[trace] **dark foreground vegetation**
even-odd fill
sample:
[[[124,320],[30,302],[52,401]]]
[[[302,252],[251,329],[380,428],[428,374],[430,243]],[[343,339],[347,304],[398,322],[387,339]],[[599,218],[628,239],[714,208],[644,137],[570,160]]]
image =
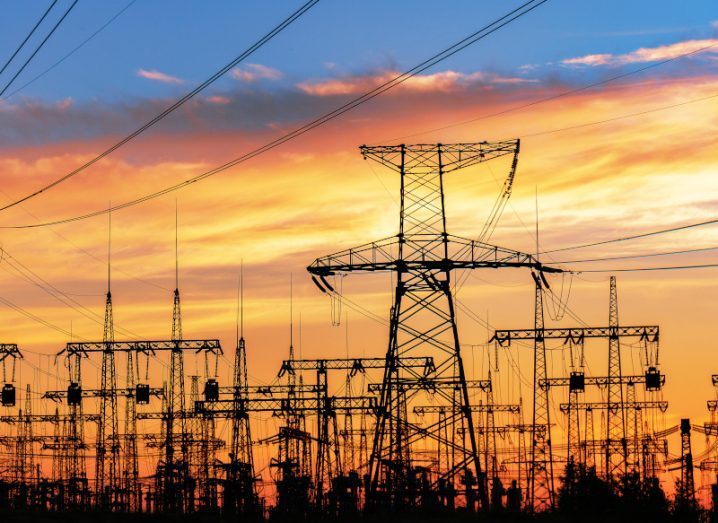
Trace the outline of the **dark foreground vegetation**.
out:
[[[597,474],[595,468],[569,463],[565,468],[560,487],[556,494],[556,507],[553,511],[534,514],[524,512],[514,513],[504,509],[478,514],[460,510],[453,511],[416,509],[398,513],[373,512],[366,514],[357,513],[338,517],[300,511],[280,517],[270,515],[267,521],[276,523],[325,522],[358,523],[466,523],[479,521],[502,523],[527,522],[644,522],[695,522],[718,523],[718,514],[714,511],[702,509],[696,501],[693,494],[682,487],[679,479],[675,486],[675,495],[672,500],[667,497],[656,478],[643,478],[637,473],[624,475],[619,481],[610,482]],[[124,522],[143,523],[171,523],[175,522],[202,523],[231,521],[238,523],[260,523],[260,519],[237,516],[225,517],[219,513],[169,514],[128,514],[91,511],[87,512],[48,512],[29,510],[5,510],[0,510],[0,523],[20,522],[47,523],[120,523]]]

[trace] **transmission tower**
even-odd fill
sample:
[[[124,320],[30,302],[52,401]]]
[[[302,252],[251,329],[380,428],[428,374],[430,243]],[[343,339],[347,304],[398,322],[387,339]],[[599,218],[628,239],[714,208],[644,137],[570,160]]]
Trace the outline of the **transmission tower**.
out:
[[[451,286],[451,273],[457,269],[528,267],[543,270],[539,263],[530,255],[451,235],[447,232],[444,199],[444,174],[507,155],[514,160],[509,178],[513,179],[519,147],[518,140],[490,143],[432,144],[360,147],[364,158],[373,160],[399,173],[401,184],[401,204],[398,235],[318,259],[307,268],[323,292],[331,292],[332,286],[324,279],[331,274],[358,271],[390,271],[395,273],[396,287],[390,317],[390,335],[370,462],[370,483],[368,500],[371,504],[398,509],[413,507],[419,502],[416,473],[411,456],[411,444],[421,437],[439,446],[453,449],[454,462],[447,470],[435,471],[432,485],[447,484],[459,486],[463,477],[481,478],[482,474],[456,321],[455,306]],[[442,394],[441,401],[453,406],[443,428],[420,429],[407,417],[408,405],[427,393],[420,388],[410,389],[402,388],[402,383],[421,380],[421,375],[397,364],[402,358],[416,354],[435,357],[434,379],[456,386],[451,392]],[[481,506],[488,509],[488,500],[483,481],[478,481],[478,492]],[[469,439],[468,445],[459,445],[455,438],[458,428],[463,428]],[[473,493],[467,492],[465,499],[469,509],[473,509]]]
[[[21,420],[18,426],[18,434],[15,457],[16,463],[15,468],[17,472],[16,477],[18,504],[23,507],[27,506],[31,503],[30,498],[34,484],[35,464],[35,455],[34,444],[35,440],[33,432],[31,390],[30,384],[26,384],[24,412],[20,409],[19,414]]]
[[[607,387],[608,402],[612,407],[606,410],[607,420],[606,425],[607,429],[605,453],[606,477],[612,481],[626,472],[627,449],[625,412],[621,365],[621,358],[618,316],[618,306],[615,276],[610,276],[609,326],[610,332],[609,340],[608,371],[609,379]]]
[[[681,441],[681,473],[679,486],[679,490],[676,495],[682,503],[685,503],[691,506],[695,504],[695,491],[693,458],[691,446],[691,425],[689,419],[681,419],[680,425]]]
[[[250,422],[248,413],[244,407],[248,401],[249,389],[247,363],[246,342],[244,336],[244,283],[243,269],[240,274],[239,291],[239,315],[237,325],[237,343],[234,363],[233,388],[232,392],[236,406],[231,421],[231,433],[229,462],[226,466],[226,473],[223,488],[223,511],[227,514],[234,514],[241,515],[247,518],[256,518],[259,511],[259,503],[257,494]]]
[[[130,392],[125,398],[125,420],[124,449],[124,493],[126,497],[125,504],[131,512],[141,509],[141,491],[139,483],[139,474],[137,448],[137,413],[136,376],[137,368],[136,353],[131,350],[126,353],[127,361],[126,390]]]
[[[67,422],[69,442],[66,477],[68,483],[67,500],[70,508],[81,510],[89,506],[90,490],[86,467],[86,447],[84,434],[83,409],[81,398],[81,360],[82,356],[80,352],[66,355],[69,374],[68,403],[69,418]],[[79,397],[76,393],[70,399],[70,392],[79,392]]]
[[[551,432],[548,388],[545,384],[547,374],[546,353],[544,331],[543,287],[540,277],[534,274],[535,284],[535,317],[534,328],[536,335],[534,339],[534,379],[533,402],[532,441],[531,459],[529,469],[529,479],[528,506],[530,510],[550,510],[554,507],[553,458],[551,444]]]
[[[620,372],[600,377],[586,377],[583,371],[573,371],[568,377],[546,378],[545,341],[549,339],[558,339],[572,348],[577,345],[582,355],[584,342],[588,338],[609,340],[609,353],[618,346],[620,338],[634,338],[646,344],[659,344],[659,326],[618,326],[615,296],[615,281],[612,290],[610,324],[606,327],[545,328],[543,321],[541,287],[546,284],[541,277],[535,275],[536,291],[536,316],[534,329],[512,330],[496,330],[490,341],[496,341],[499,346],[508,346],[514,341],[534,341],[535,373],[534,392],[536,404],[534,408],[536,416],[533,426],[536,431],[541,430],[548,421],[548,416],[541,416],[541,412],[548,412],[549,399],[548,392],[551,387],[560,386],[569,388],[569,403],[561,406],[563,412],[569,414],[569,450],[574,450],[579,440],[577,415],[580,410],[586,410],[586,425],[584,442],[579,445],[585,452],[578,452],[579,459],[591,463],[597,442],[593,436],[593,409],[608,411],[625,408],[625,403],[608,402],[603,404],[578,403],[578,394],[583,392],[586,385],[593,385],[607,387],[611,384],[615,390],[629,383],[644,383],[649,391],[659,390],[665,382],[665,377],[653,366],[648,367],[644,375],[634,376],[622,376]],[[544,457],[548,457],[550,435],[547,429],[544,438],[540,434],[532,439],[537,450],[530,459],[537,462],[536,467],[530,464],[528,504],[538,509],[550,506],[538,498],[538,490],[532,491],[532,468],[543,473]],[[663,409],[665,402],[634,402],[634,406],[648,408],[652,405]],[[604,452],[608,444],[603,440],[599,445]],[[611,405],[610,409],[601,406]]]
[[[103,339],[104,349],[102,353],[101,382],[100,388],[103,393],[100,400],[100,420],[97,436],[97,451],[95,467],[96,487],[96,492],[98,503],[102,508],[112,510],[117,500],[115,499],[118,489],[120,458],[120,452],[116,394],[117,384],[114,347],[114,332],[112,298],[110,287],[110,265],[108,261],[108,285],[106,297]]]
[[[178,241],[177,212],[176,214],[175,257],[175,287],[173,295],[172,331],[171,338],[173,345],[170,355],[170,372],[168,384],[168,396],[166,417],[164,421],[165,434],[163,496],[162,503],[164,512],[188,512],[195,495],[185,491],[189,488],[190,477],[189,464],[189,446],[187,436],[187,425],[186,416],[177,414],[185,413],[184,355],[180,343],[183,339],[179,282]],[[177,443],[180,445],[181,460],[175,456]]]

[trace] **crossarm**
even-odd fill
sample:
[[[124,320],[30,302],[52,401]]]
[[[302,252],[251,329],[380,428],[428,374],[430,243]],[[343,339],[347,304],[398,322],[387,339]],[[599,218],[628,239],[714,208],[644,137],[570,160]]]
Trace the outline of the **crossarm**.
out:
[[[500,412],[519,413],[521,408],[519,404],[481,404],[477,405],[471,405],[471,412],[492,412],[496,413]],[[427,406],[418,406],[414,407],[413,412],[418,415],[441,413],[451,412],[452,406],[440,405],[429,405]]]
[[[599,402],[584,402],[571,404],[560,403],[560,410],[564,413],[569,411],[569,409],[586,410],[616,410],[620,409],[621,405],[617,403]],[[656,409],[665,412],[668,407],[668,402],[664,401],[637,401],[639,402],[626,403],[624,408],[637,410]]]
[[[496,330],[490,341],[497,341],[501,346],[510,345],[512,340],[522,340],[533,341],[537,339],[560,339],[567,343],[581,343],[588,338],[596,338],[607,339],[613,335],[623,338],[632,337],[644,341],[657,342],[659,338],[659,326],[623,326],[615,328],[607,327],[558,328],[532,329]]]
[[[607,386],[610,380],[614,384],[645,384],[647,379],[645,374],[641,375],[624,376],[611,378],[606,376],[593,377],[589,376],[584,377],[584,385],[599,386]],[[571,377],[559,377],[555,378],[539,379],[539,385],[541,388],[550,387],[569,387],[571,384]],[[662,374],[658,374],[658,379],[661,386],[665,384],[666,375]]]
[[[324,399],[313,397],[287,398],[259,398],[238,403],[231,400],[223,400],[210,402],[206,401],[195,401],[195,412],[204,415],[208,414],[215,417],[232,416],[244,412],[270,412],[276,414],[294,414],[302,412],[315,412],[319,411],[338,412],[360,412],[373,413],[376,409],[376,397],[346,397],[335,396]]]
[[[85,355],[91,352],[104,352],[108,350],[115,352],[136,352],[153,353],[157,351],[166,351],[179,350],[183,351],[208,352],[222,354],[221,346],[218,339],[203,339],[199,340],[150,340],[105,342],[101,341],[79,342],[73,342],[67,343],[66,348],[58,354],[66,353],[69,355],[76,354]]]
[[[414,234],[406,237],[391,237],[335,253],[315,260],[307,269],[313,276],[323,277],[339,273],[362,271],[372,272],[381,271],[439,270],[517,267],[526,267],[545,272],[563,272],[562,269],[543,265],[530,254],[520,252],[452,235],[447,235],[448,258],[443,257],[443,249],[435,249],[437,242],[443,242],[442,236],[433,234],[421,235]],[[411,255],[399,258],[399,243],[412,247],[403,249]],[[324,280],[324,286],[332,290]]]
[[[337,359],[315,359],[283,360],[279,373],[279,378],[286,374],[293,374],[298,370],[302,371],[311,370],[321,371],[332,370],[350,370],[352,375],[363,372],[367,369],[382,369],[386,367],[387,363],[386,358],[341,358]],[[404,368],[423,368],[427,374],[435,370],[433,357],[404,357],[396,360],[396,366]]]

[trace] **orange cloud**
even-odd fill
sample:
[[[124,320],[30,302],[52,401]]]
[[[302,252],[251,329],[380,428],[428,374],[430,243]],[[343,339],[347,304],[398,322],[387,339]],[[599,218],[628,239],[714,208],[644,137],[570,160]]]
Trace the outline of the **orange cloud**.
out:
[[[702,40],[690,40],[667,45],[650,48],[641,48],[629,53],[617,55],[611,54],[592,54],[574,58],[564,59],[561,63],[568,65],[599,66],[616,66],[636,63],[655,62],[678,57],[688,53],[718,53],[718,39],[704,39]]]
[[[475,72],[468,74],[450,70],[429,74],[412,76],[401,84],[401,88],[416,92],[450,92],[465,87],[477,84],[517,84],[536,83],[538,80],[515,77],[505,77],[490,73]],[[395,71],[384,71],[373,75],[362,75],[304,82],[297,84],[298,88],[305,93],[316,96],[330,96],[358,94],[368,91],[390,81],[402,73]]]
[[[137,75],[143,78],[164,83],[173,84],[180,84],[184,83],[184,80],[156,70],[150,70],[140,69],[137,71]]]

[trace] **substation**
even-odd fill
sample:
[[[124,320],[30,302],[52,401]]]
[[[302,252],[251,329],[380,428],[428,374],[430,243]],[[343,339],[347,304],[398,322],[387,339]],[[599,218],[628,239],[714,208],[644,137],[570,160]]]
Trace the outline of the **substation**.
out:
[[[67,386],[58,390],[36,390],[15,380],[15,367],[23,361],[22,343],[0,345],[3,370],[1,440],[6,458],[0,470],[0,507],[14,510],[191,514],[205,512],[241,519],[335,517],[419,510],[445,512],[538,512],[553,509],[566,466],[591,467],[610,482],[631,473],[650,483],[671,471],[680,475],[678,495],[695,500],[694,470],[698,468],[706,486],[714,485],[718,461],[716,401],[708,401],[709,421],[695,423],[687,419],[666,427],[664,413],[670,408],[661,391],[667,378],[661,369],[659,325],[637,325],[619,315],[618,287],[613,276],[605,293],[605,323],[558,328],[546,324],[545,301],[554,299],[546,277],[566,270],[531,254],[452,235],[446,221],[444,179],[460,169],[505,156],[511,166],[497,204],[499,209],[510,196],[519,153],[519,141],[360,147],[363,157],[393,171],[401,182],[398,234],[317,259],[306,268],[319,293],[338,295],[334,280],[338,274],[361,279],[362,273],[393,272],[394,302],[388,314],[387,346],[374,348],[375,357],[355,356],[327,359],[301,359],[290,342],[286,359],[277,362],[277,379],[271,384],[251,383],[248,372],[254,351],[240,326],[236,348],[222,347],[219,340],[183,338],[180,291],[174,290],[171,335],[166,339],[118,340],[113,325],[112,295],[108,285],[102,338],[95,341],[72,341],[56,353]],[[459,336],[454,284],[467,270],[524,270],[535,291],[535,322],[520,329],[493,329],[485,349],[490,363],[481,375],[469,374]],[[532,352],[532,368],[525,373],[531,395],[514,404],[495,401],[496,377],[517,372],[504,367],[500,354],[517,346]],[[558,345],[567,356],[566,372],[554,376],[546,354]],[[233,358],[233,382],[220,384],[215,370],[223,353]],[[279,424],[275,434],[261,440],[255,436],[257,425],[269,416]],[[204,375],[190,376],[184,362],[189,355],[204,362]],[[167,382],[151,384],[149,367],[166,364]],[[709,442],[705,453],[693,455],[691,437],[698,432]],[[625,372],[628,350],[638,355],[640,372]],[[605,361],[607,373],[592,374],[586,361]],[[271,460],[259,467],[256,447],[270,448]],[[87,387],[86,375],[99,372],[98,388]],[[668,437],[675,434],[681,446],[668,446]]]

